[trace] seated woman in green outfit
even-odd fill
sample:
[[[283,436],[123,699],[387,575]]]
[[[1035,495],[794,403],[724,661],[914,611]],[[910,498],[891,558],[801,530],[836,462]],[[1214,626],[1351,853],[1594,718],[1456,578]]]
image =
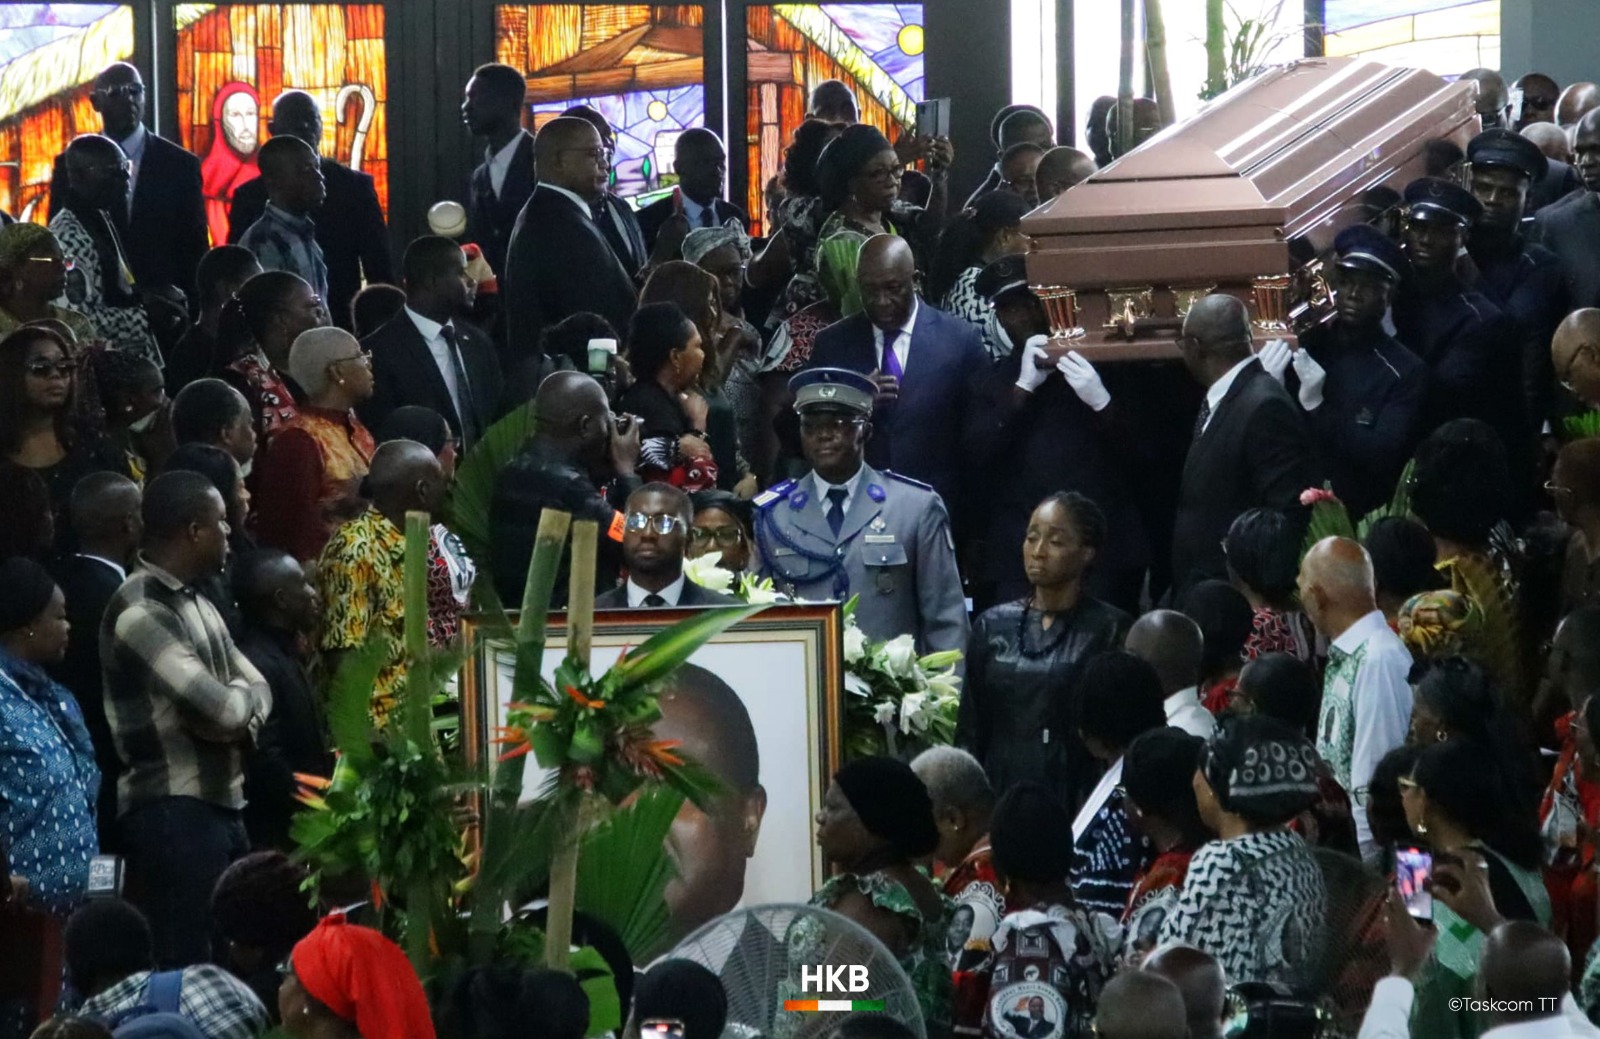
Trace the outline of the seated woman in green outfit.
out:
[[[67,270],[60,245],[52,232],[41,225],[22,221],[0,228],[0,336],[26,323],[44,320],[58,320],[70,330],[79,347],[101,338],[94,326],[84,314],[69,308],[55,305],[52,301],[63,296],[66,290]]]
[[[932,854],[939,841],[931,798],[922,782],[905,762],[885,757],[870,757],[849,762],[835,774],[818,815],[818,845],[825,858],[842,869],[811,898],[811,904],[835,911],[863,926],[886,945],[904,967],[915,988],[930,1039],[938,1039],[948,1033],[951,1012],[952,980],[944,945],[951,906],[913,862]]]

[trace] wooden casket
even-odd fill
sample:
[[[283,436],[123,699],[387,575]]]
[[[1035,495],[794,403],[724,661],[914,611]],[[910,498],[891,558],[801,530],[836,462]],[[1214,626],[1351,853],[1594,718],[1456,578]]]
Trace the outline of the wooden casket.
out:
[[[1239,86],[1027,216],[1021,226],[1034,240],[1028,259],[1029,279],[1051,317],[1053,353],[1070,346],[1094,361],[1177,357],[1175,340],[1189,305],[1212,291],[1233,294],[1250,305],[1259,340],[1280,336],[1325,316],[1330,311],[1320,259],[1342,227],[1372,215],[1354,202],[1366,190],[1382,184],[1397,191],[1424,172],[1424,145],[1432,139],[1447,138],[1463,148],[1480,127],[1474,110],[1475,82],[1448,83],[1431,73],[1349,58],[1316,58],[1277,67]]]

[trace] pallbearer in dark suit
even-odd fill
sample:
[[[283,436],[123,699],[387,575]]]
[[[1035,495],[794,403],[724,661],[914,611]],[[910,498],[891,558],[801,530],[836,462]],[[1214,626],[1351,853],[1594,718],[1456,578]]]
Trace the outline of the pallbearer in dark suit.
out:
[[[395,278],[387,230],[372,175],[353,170],[334,159],[319,155],[318,159],[326,189],[323,204],[312,214],[316,239],[328,270],[327,304],[332,323],[349,331],[353,328],[349,306],[364,282],[392,284]],[[287,136],[297,138],[318,152],[322,137],[322,121],[317,101],[304,91],[292,90],[282,94],[274,101],[268,129],[272,137]],[[235,192],[229,217],[229,241],[235,244],[264,211],[269,196],[264,176],[242,184]]]
[[[862,374],[842,369],[809,369],[789,381],[800,418],[802,447],[812,471],[802,478],[782,482],[757,497],[756,536],[764,570],[786,593],[812,600],[859,598],[855,617],[865,634],[876,641],[912,634],[919,654],[967,647],[969,624],[946,510],[939,496],[926,485],[864,464],[865,447],[874,430],[870,420],[878,387]]]
[[[1483,208],[1468,240],[1469,253],[1480,274],[1475,287],[1517,323],[1521,336],[1523,385],[1528,417],[1535,430],[1552,414],[1556,379],[1550,361],[1549,344],[1557,326],[1567,312],[1566,291],[1560,260],[1550,250],[1526,240],[1520,232],[1531,186],[1545,174],[1549,161],[1534,143],[1510,130],[1488,130],[1472,140],[1467,150],[1470,190]]]
[[[858,262],[858,283],[865,312],[838,322],[817,334],[808,367],[848,369],[870,377],[877,389],[873,418],[874,436],[866,446],[866,461],[875,468],[894,471],[930,484],[961,523],[965,498],[963,481],[970,468],[962,463],[971,450],[964,434],[975,408],[981,378],[989,364],[978,329],[916,298],[913,254],[904,238],[880,234],[864,244]]]
[[[633,281],[597,225],[593,207],[604,200],[609,167],[606,151],[597,131],[585,120],[559,117],[542,127],[536,140],[536,162],[542,178],[517,220],[511,237],[501,290],[505,297],[508,340],[504,361],[507,368],[537,353],[544,328],[578,312],[597,312],[615,328],[626,328],[638,301]]]
[[[683,132],[676,141],[674,167],[679,179],[677,190],[671,195],[641,209],[638,214],[638,222],[647,248],[661,261],[680,258],[681,242],[690,230],[723,226],[734,219],[748,232],[749,220],[742,208],[721,198],[726,178],[727,154],[721,140],[708,128],[692,128]],[[668,236],[665,245],[660,242],[664,230]]]
[[[683,564],[693,517],[692,503],[685,492],[665,483],[646,484],[630,494],[625,505],[622,550],[628,577],[623,585],[601,592],[596,598],[596,609],[699,607],[740,604],[734,597],[705,589],[684,577]]]
[[[1560,257],[1568,288],[1570,306],[1577,308],[1600,307],[1600,108],[1583,115],[1576,126],[1573,139],[1574,165],[1582,182],[1582,188],[1539,210],[1535,220],[1533,238]]]
[[[501,395],[501,372],[492,342],[460,319],[470,305],[473,282],[468,274],[466,254],[454,240],[437,236],[424,236],[408,247],[403,263],[407,301],[400,314],[365,338],[363,345],[374,357],[374,393],[357,411],[368,429],[379,429],[391,411],[408,404],[426,407],[445,417],[464,448],[469,449],[498,417]]]
[[[1518,488],[1531,482],[1534,439],[1522,392],[1522,362],[1515,324],[1483,294],[1461,283],[1455,264],[1472,225],[1482,214],[1482,206],[1465,188],[1439,178],[1421,178],[1409,184],[1405,192],[1404,244],[1413,275],[1401,285],[1392,307],[1396,336],[1428,366],[1429,378],[1420,428],[1424,435],[1448,420],[1464,417],[1479,418],[1494,428],[1507,449]]]
[[[1235,517],[1253,507],[1287,508],[1297,503],[1301,491],[1319,482],[1312,460],[1307,421],[1285,388],[1266,372],[1251,353],[1253,334],[1244,304],[1228,295],[1211,295],[1196,303],[1186,316],[1178,343],[1186,368],[1206,390],[1183,471],[1172,546],[1174,593],[1179,594],[1202,579],[1228,577],[1222,541]]]
[[[108,67],[96,80],[89,101],[101,116],[105,135],[117,143],[131,164],[129,216],[125,227],[119,227],[134,279],[141,293],[169,294],[166,290],[177,289],[187,297],[194,296],[196,269],[209,244],[201,182],[200,159],[178,145],[154,134],[143,125],[147,94],[139,72],[132,65],[119,62]],[[66,207],[69,188],[62,157],[56,159],[50,190],[49,210],[53,214]]]
[[[1401,471],[1422,433],[1416,428],[1426,388],[1426,365],[1383,329],[1382,324],[1396,287],[1410,269],[1399,245],[1368,224],[1346,228],[1335,240],[1336,260],[1330,275],[1338,315],[1331,324],[1319,326],[1301,336],[1297,352],[1276,340],[1261,351],[1260,362],[1268,372],[1286,383],[1306,414],[1335,492],[1356,517],[1390,500]]]
[[[508,244],[517,217],[535,188],[534,138],[522,128],[521,119],[526,90],[525,79],[515,68],[500,63],[479,66],[465,87],[461,118],[474,137],[486,139],[485,161],[472,172],[468,207],[468,240],[478,245],[497,276],[504,277]]]

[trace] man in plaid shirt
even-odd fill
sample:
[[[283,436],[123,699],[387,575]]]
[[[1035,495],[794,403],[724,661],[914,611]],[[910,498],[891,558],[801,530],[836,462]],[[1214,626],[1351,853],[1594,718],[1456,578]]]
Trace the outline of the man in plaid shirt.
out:
[[[204,476],[181,471],[162,474],[146,487],[142,508],[146,547],[134,572],[111,599],[102,622],[101,641],[107,713],[118,755],[127,766],[119,784],[119,826],[128,860],[128,897],[152,920],[157,961],[165,970],[210,959],[210,891],[229,863],[250,850],[242,819],[244,759],[271,707],[269,684],[235,646],[217,609],[193,588],[196,581],[220,571],[226,559],[228,530],[222,498]]]
[[[148,1006],[162,1012],[176,1013],[190,1022],[209,1039],[253,1039],[268,1029],[269,1015],[261,1001],[247,985],[221,968],[207,963],[182,969],[175,1008],[161,1007],[152,985],[154,959],[150,926],[137,909],[119,899],[93,900],[75,912],[64,932],[64,950],[68,973],[74,989],[86,997],[76,1014],[113,1022],[136,1008]]]
[[[265,271],[280,270],[298,275],[308,283],[321,301],[328,298],[328,270],[321,247],[315,237],[316,228],[310,214],[323,205],[326,188],[317,154],[304,142],[288,135],[271,138],[259,151],[258,161],[270,198],[262,215],[240,237],[239,244],[254,253]]]

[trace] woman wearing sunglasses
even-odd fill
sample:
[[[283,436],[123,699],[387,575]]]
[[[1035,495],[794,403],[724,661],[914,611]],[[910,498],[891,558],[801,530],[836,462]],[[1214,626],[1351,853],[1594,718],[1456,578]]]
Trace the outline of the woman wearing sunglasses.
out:
[[[100,337],[93,323],[79,311],[55,305],[52,301],[65,296],[68,271],[60,244],[52,232],[40,225],[25,220],[0,228],[0,334],[11,332],[22,324],[47,319],[59,320],[67,326],[79,343],[87,343]]]
[[[48,329],[28,325],[0,339],[0,452],[6,460],[35,472],[46,486],[57,532],[69,530],[66,512],[72,489],[83,475],[96,471],[127,472],[126,461],[109,441],[77,418],[75,406],[80,368],[60,335]]]

